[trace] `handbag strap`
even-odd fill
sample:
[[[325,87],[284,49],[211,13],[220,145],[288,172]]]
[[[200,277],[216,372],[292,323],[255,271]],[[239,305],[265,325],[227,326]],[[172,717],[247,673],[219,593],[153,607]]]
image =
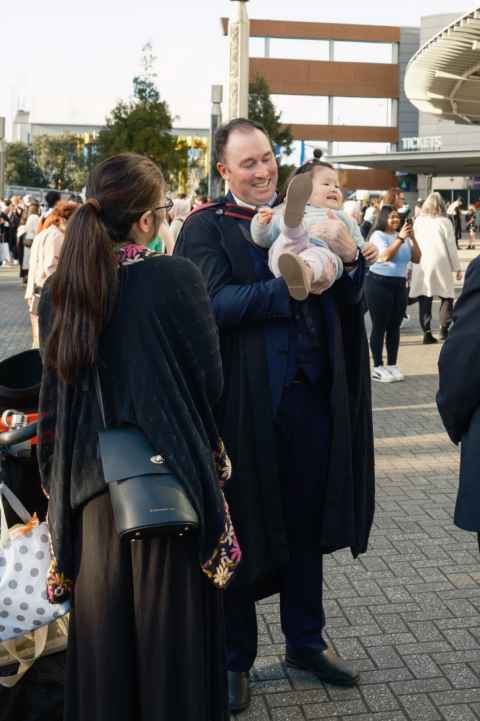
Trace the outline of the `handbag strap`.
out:
[[[105,412],[103,398],[100,375],[97,364],[94,367],[94,382],[96,393],[98,403],[101,417],[104,428],[107,429],[106,417]]]
[[[2,482],[0,485],[0,545],[5,546],[9,539],[8,526],[3,501],[4,496],[12,509],[24,523],[29,523],[32,519],[31,515],[11,490]]]

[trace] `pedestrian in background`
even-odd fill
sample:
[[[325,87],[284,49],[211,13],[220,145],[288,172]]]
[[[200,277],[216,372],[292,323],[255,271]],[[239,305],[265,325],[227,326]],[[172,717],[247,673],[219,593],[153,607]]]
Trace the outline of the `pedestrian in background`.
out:
[[[447,210],[447,214],[452,224],[454,231],[454,236],[457,249],[459,248],[459,242],[462,237],[462,217],[463,199],[459,197],[449,205]]]
[[[223,381],[217,332],[201,275],[192,263],[149,251],[146,247],[156,236],[167,207],[164,181],[159,167],[143,155],[125,154],[108,159],[94,168],[87,183],[87,201],[69,221],[58,269],[44,288],[39,308],[44,369],[40,397],[39,453],[42,482],[49,497],[48,515],[59,590],[71,590],[73,606],[69,624],[64,721],[228,721],[221,591],[234,569],[222,553],[225,545],[234,543],[217,472],[218,459],[225,460],[212,410],[221,396]],[[103,427],[93,379],[96,366],[100,375],[108,426],[135,425],[165,459],[184,487],[201,521],[198,535],[157,535],[132,543],[122,541],[115,528],[111,502],[99,459],[96,436]]]
[[[27,282],[31,249],[36,234],[36,230],[40,217],[39,213],[40,209],[39,205],[37,201],[32,201],[24,211],[21,222],[17,230],[17,252],[20,269],[20,275],[25,285]]]
[[[45,221],[56,205],[57,203],[61,201],[61,194],[57,191],[53,190],[47,192],[45,197],[46,209],[42,215],[37,226],[37,233],[39,233],[43,230]]]
[[[171,221],[170,228],[174,244],[175,244],[183,223],[191,210],[191,200],[187,197],[186,193],[179,193],[173,202],[173,207],[169,212],[169,216]]]
[[[67,222],[75,210],[79,207],[78,203],[59,201],[43,222],[43,230],[34,237],[30,252],[27,284],[25,299],[29,308],[32,327],[32,347],[37,348],[39,344],[38,329],[38,305],[42,289],[46,281],[55,271],[57,267],[63,242]]]
[[[378,248],[379,253],[378,260],[370,268],[365,285],[365,295],[372,322],[370,345],[374,366],[371,373],[372,380],[385,383],[405,380],[397,364],[400,339],[400,327],[405,315],[407,301],[406,284],[409,263],[418,264],[421,254],[413,233],[411,220],[402,225],[398,211],[393,206],[383,205],[369,240]],[[383,364],[383,352],[385,344],[387,352],[387,365]]]
[[[475,249],[476,233],[478,229],[477,224],[477,210],[474,204],[470,204],[467,212],[465,218],[467,231],[469,240],[468,239],[467,249]]]
[[[375,197],[370,200],[369,206],[365,210],[362,223],[361,222],[360,230],[364,239],[368,239],[367,238],[370,232],[377,219],[380,207],[380,202],[381,202],[379,197]]]
[[[447,337],[452,318],[453,300],[455,296],[454,283],[454,273],[459,281],[462,277],[460,263],[452,223],[446,215],[444,201],[439,193],[433,192],[426,199],[422,207],[422,214],[415,220],[414,227],[415,235],[421,251],[421,262],[413,267],[410,288],[410,298],[419,300],[419,321],[424,334],[423,344],[432,344],[437,342],[431,331],[433,297],[440,297],[439,319],[440,323],[440,337],[443,341]]]

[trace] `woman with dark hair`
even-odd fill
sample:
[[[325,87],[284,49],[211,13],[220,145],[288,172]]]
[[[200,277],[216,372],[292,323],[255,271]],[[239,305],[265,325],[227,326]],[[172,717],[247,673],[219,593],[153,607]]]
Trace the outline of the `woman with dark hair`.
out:
[[[372,322],[370,344],[374,366],[372,372],[372,379],[381,382],[403,381],[404,377],[397,365],[397,361],[400,338],[400,328],[404,315],[407,301],[406,288],[406,279],[409,262],[418,263],[421,257],[421,253],[414,236],[411,222],[407,220],[400,230],[401,220],[397,210],[391,206],[385,204],[381,209],[372,233],[369,240],[378,248],[379,254],[377,262],[372,265],[366,279],[365,290],[366,299]],[[387,365],[383,366],[383,349],[385,341],[387,350]]]
[[[70,593],[72,600],[66,682],[65,721],[228,721],[220,590],[230,581],[240,556],[219,483],[218,468],[226,479],[228,466],[211,409],[220,397],[223,384],[217,332],[201,273],[188,261],[151,252],[147,247],[155,238],[169,205],[160,169],[146,157],[126,153],[109,159],[93,168],[87,186],[87,200],[69,221],[57,271],[45,285],[40,304],[40,328],[44,367],[40,398],[39,455],[43,485],[49,496],[49,522],[54,559],[49,578],[49,596],[60,600]],[[100,375],[108,426],[134,425],[142,431],[154,449],[163,456],[184,487],[198,515],[200,526],[198,535],[158,536],[135,542],[121,541],[114,527],[112,507],[98,456],[96,435],[103,426],[93,380],[96,368]]]

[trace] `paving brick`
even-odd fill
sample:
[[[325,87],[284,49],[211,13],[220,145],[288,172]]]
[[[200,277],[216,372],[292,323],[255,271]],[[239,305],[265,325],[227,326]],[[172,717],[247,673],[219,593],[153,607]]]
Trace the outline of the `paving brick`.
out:
[[[328,697],[326,691],[322,688],[318,689],[303,691],[293,691],[285,693],[276,693],[270,694],[267,698],[268,707],[275,708],[287,706],[288,707],[298,705],[318,703],[323,703],[328,701]]]
[[[407,655],[405,658],[405,663],[412,672],[415,677],[420,679],[433,677],[441,675],[440,669],[432,660],[428,655],[424,654],[425,655]]]
[[[355,715],[349,716],[348,721],[406,721],[407,717],[403,712],[399,711],[392,711],[388,712],[382,712],[367,714]]]
[[[385,684],[377,684],[373,686],[366,686],[362,688],[362,693],[365,701],[369,709],[373,712],[389,711],[399,709],[399,704],[389,687]]]
[[[448,629],[444,631],[444,635],[451,644],[455,650],[480,649],[480,643],[472,634],[465,630],[452,630]]]
[[[474,689],[451,690],[447,692],[432,693],[431,698],[437,706],[470,703],[480,703],[480,688],[476,688]]]
[[[360,697],[352,700],[334,702],[323,704],[306,704],[302,707],[307,719],[312,719],[328,717],[349,716],[353,714],[358,714],[366,712],[368,710],[363,700]]]
[[[409,718],[413,721],[435,721],[441,717],[437,709],[433,705],[427,695],[414,694],[400,697],[400,700]]]
[[[379,669],[362,673],[360,677],[360,684],[364,685],[380,683],[388,683],[394,681],[404,681],[412,678],[410,671],[402,665],[401,667],[389,669]]]
[[[293,707],[275,709],[271,711],[271,717],[272,721],[305,721],[305,717],[302,711],[297,705]]]
[[[477,718],[471,709],[468,705],[460,704],[461,705],[443,707],[441,712],[445,719],[445,721],[476,721]]]
[[[404,663],[393,646],[377,646],[369,649],[368,653],[380,669],[384,669],[404,667]]]
[[[449,680],[454,688],[472,688],[480,686],[480,678],[465,664],[448,664],[441,667],[442,671]]]
[[[443,691],[451,688],[450,682],[444,677],[436,677],[438,678],[420,679],[412,680],[408,681],[394,682],[390,684],[391,689],[396,695],[411,694],[428,693],[436,691]]]

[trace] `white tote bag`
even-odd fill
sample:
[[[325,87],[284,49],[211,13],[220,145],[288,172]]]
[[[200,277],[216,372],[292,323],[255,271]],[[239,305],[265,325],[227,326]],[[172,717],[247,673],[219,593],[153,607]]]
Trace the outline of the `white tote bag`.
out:
[[[18,499],[4,483],[0,483],[0,641],[6,641],[18,637],[47,625],[64,615],[71,609],[68,601],[61,604],[50,604],[47,597],[46,587],[51,555],[47,523],[40,523],[36,517],[32,517]],[[21,518],[25,525],[17,525],[8,529],[3,503],[5,498],[14,512]]]

